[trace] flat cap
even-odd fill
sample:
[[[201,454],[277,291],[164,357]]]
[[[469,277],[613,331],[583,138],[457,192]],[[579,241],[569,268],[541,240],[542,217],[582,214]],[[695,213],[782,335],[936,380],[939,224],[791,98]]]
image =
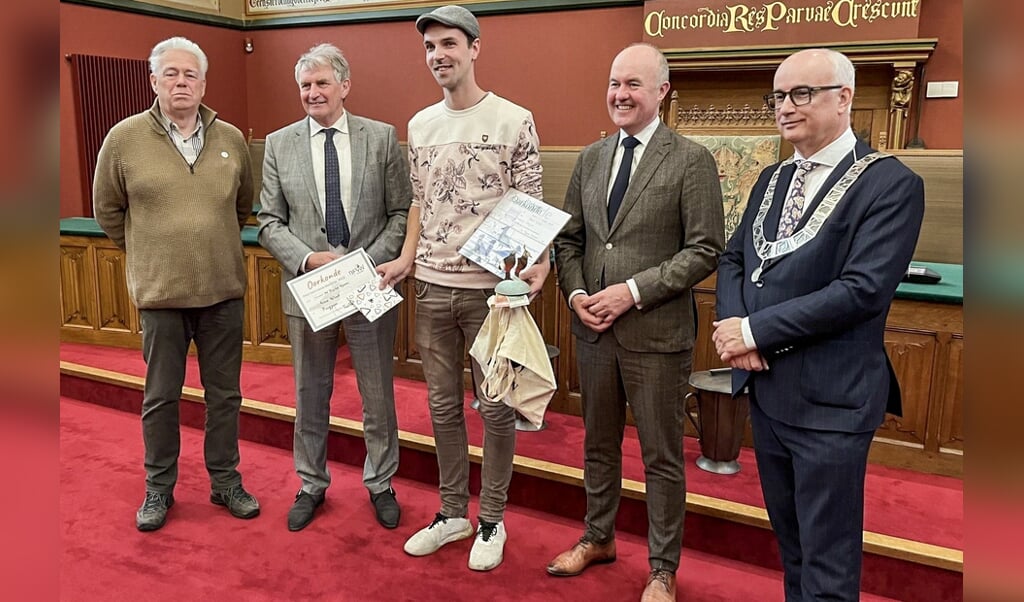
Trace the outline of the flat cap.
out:
[[[456,5],[445,5],[435,9],[418,17],[416,24],[417,30],[422,34],[428,25],[435,22],[460,29],[470,36],[471,40],[479,37],[479,24],[475,16],[466,8]]]

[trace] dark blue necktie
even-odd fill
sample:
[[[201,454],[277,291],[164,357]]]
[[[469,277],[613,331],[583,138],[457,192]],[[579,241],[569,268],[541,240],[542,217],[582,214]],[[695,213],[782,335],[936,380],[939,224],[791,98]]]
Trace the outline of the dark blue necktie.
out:
[[[325,161],[325,200],[326,204],[325,215],[328,242],[333,246],[339,246],[348,247],[350,240],[350,233],[341,198],[341,188],[339,164],[337,151],[333,141],[333,135],[338,131],[333,128],[327,128],[323,130],[325,135],[324,149]]]
[[[630,136],[623,139],[621,143],[624,149],[620,165],[612,187],[608,202],[608,223],[610,227],[614,221],[628,187],[632,165],[635,147],[639,145],[640,141],[634,137]]]

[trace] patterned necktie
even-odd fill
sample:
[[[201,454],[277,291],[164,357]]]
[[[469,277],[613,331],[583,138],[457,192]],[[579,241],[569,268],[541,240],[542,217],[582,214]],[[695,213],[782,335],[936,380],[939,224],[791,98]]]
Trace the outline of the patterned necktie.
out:
[[[326,203],[325,216],[328,242],[335,247],[339,246],[348,247],[350,240],[350,233],[341,198],[341,188],[339,164],[337,151],[333,141],[333,135],[338,131],[333,128],[327,128],[323,130],[325,135],[324,147],[325,165],[325,199]]]
[[[777,233],[777,239],[785,238],[791,235],[795,231],[796,227],[802,216],[805,202],[805,179],[807,174],[820,164],[806,160],[799,163],[795,171],[789,196],[784,204]]]
[[[621,143],[624,149],[620,165],[610,193],[608,204],[608,223],[610,227],[614,220],[620,207],[627,189],[629,182],[635,147],[641,143],[637,138],[631,136],[622,140]]]

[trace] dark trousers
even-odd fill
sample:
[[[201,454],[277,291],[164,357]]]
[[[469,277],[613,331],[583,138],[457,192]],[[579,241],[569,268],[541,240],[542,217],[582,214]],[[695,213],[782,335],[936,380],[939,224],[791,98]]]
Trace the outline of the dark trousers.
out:
[[[683,397],[686,391],[691,364],[691,353],[642,353],[626,350],[619,345],[613,333],[605,332],[594,344],[576,338],[576,349],[582,396],[582,411],[585,428],[584,456],[584,479],[587,496],[586,537],[603,544],[614,537],[615,522],[621,494],[622,456],[621,448],[626,418],[626,403],[633,411],[644,464],[648,526],[649,563],[651,567],[677,571],[680,556],[686,492],[683,451]]]
[[[859,601],[862,557],[864,486],[868,452],[874,432],[855,433],[811,430],[789,426],[767,416],[756,404],[756,395],[752,395],[750,407],[755,454],[768,515],[778,540],[784,571],[785,594],[787,602],[821,600]]]
[[[213,490],[222,490],[240,484],[238,436],[241,399],[239,382],[241,365],[244,304],[243,299],[233,299],[202,308],[140,310],[144,356],[147,366],[142,415],[147,490],[165,494],[173,491],[178,475],[177,465],[180,449],[179,402],[185,377],[186,359],[190,343],[195,342],[206,405],[204,455]]]

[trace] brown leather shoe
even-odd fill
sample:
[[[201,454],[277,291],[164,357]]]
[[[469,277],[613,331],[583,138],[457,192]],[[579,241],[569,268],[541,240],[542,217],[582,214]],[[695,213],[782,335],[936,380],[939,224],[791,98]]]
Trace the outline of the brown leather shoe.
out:
[[[676,602],[676,577],[674,573],[661,569],[653,569],[649,575],[646,587],[641,598],[641,602]]]
[[[556,576],[575,576],[583,572],[589,565],[599,563],[609,563],[615,561],[616,557],[615,541],[611,540],[604,544],[599,544],[584,537],[570,549],[562,553],[552,560],[547,567],[547,573]]]

